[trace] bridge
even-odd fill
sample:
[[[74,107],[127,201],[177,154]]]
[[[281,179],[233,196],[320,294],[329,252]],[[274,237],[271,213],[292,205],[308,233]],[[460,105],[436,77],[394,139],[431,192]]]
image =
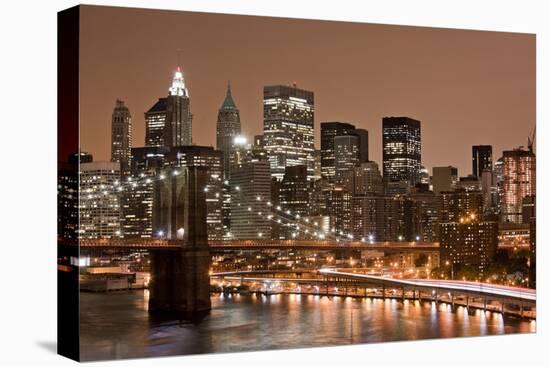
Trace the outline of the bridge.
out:
[[[236,271],[213,273],[210,278],[235,280],[241,283],[245,281],[254,282],[306,284],[316,286],[316,293],[320,295],[329,295],[329,285],[340,286],[344,289],[343,295],[367,296],[367,288],[376,288],[381,291],[380,295],[383,299],[387,297],[387,290],[398,290],[397,296],[403,299],[407,298],[449,302],[454,306],[456,300],[461,297],[465,298],[465,303],[467,307],[476,300],[481,300],[481,308],[487,310],[487,304],[491,301],[496,301],[500,303],[500,308],[495,310],[504,313],[506,305],[514,305],[520,308],[519,315],[524,316],[524,306],[536,307],[536,290],[533,289],[467,281],[427,279],[402,279],[376,275],[322,268],[324,269],[264,270]],[[357,289],[365,289],[363,294],[358,294]],[[355,294],[347,290],[356,289]],[[295,273],[295,277],[289,276]]]
[[[251,239],[249,240],[235,240],[209,241],[208,246],[211,252],[238,250],[244,251],[249,250],[302,250],[323,251],[346,250],[392,252],[439,252],[439,243],[435,242],[423,242],[419,241],[409,242],[376,242],[328,240],[281,240],[259,239]],[[157,239],[143,238],[141,239],[82,239],[78,241],[68,242],[61,242],[60,244],[78,246],[83,249],[133,249],[156,250],[178,250],[186,246],[185,240],[181,239],[176,240],[172,239]]]

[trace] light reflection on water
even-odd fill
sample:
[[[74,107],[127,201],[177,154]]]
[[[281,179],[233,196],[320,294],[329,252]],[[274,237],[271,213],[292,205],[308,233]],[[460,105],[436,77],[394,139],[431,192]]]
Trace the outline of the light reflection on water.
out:
[[[244,295],[217,295],[212,297],[212,311],[200,322],[181,322],[177,320],[152,321],[147,311],[148,291],[133,291],[107,294],[81,293],[81,352],[83,360],[108,359],[205,353],[338,345],[447,337],[490,335],[535,331],[536,323],[477,310],[468,311],[465,307],[457,306],[453,313],[451,305],[430,302],[364,299],[302,295],[272,295],[268,296]]]

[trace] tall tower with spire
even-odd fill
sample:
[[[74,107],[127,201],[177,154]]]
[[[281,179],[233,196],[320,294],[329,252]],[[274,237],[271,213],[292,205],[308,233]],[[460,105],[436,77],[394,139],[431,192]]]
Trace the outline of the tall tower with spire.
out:
[[[120,171],[123,176],[129,173],[129,163],[131,154],[132,140],[132,127],[130,111],[123,101],[117,99],[112,115],[112,130],[111,161],[120,163]]]
[[[236,106],[231,93],[231,85],[228,83],[226,95],[222,105],[219,110],[218,115],[216,131],[216,148],[222,152],[224,179],[229,178],[230,166],[230,158],[233,147],[234,139],[241,134],[241,127],[239,111]]]
[[[179,66],[174,75],[167,97],[161,98],[145,113],[146,129],[145,146],[167,146],[165,147],[192,145],[192,115],[190,111],[190,102],[188,89],[186,88],[183,73]]]

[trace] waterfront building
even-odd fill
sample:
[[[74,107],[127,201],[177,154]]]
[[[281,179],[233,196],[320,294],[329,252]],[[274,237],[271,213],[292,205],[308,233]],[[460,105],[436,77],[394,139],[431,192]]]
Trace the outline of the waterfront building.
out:
[[[419,180],[418,176],[421,165],[421,128],[420,121],[407,117],[383,117],[383,124],[382,134],[383,146],[383,177],[390,182],[406,182],[413,187]]]
[[[314,175],[314,93],[294,86],[275,85],[264,87],[264,135],[263,142],[270,164],[272,176],[279,180],[283,179],[285,167],[297,165],[306,165],[308,174],[308,180],[312,180]]]
[[[480,276],[485,275],[488,268],[494,258],[498,243],[498,223],[493,221],[481,221],[477,214],[471,213],[460,217],[458,221],[440,223],[440,240],[441,262],[442,266],[450,273],[455,273],[462,268],[469,267],[477,271]]]

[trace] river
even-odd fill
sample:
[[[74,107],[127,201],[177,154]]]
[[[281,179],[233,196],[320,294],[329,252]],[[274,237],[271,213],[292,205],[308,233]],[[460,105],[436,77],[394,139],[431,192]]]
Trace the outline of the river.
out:
[[[427,302],[372,299],[357,299],[337,297],[332,298],[307,295],[273,295],[269,296],[243,295],[217,295],[212,297],[212,311],[200,321],[159,320],[151,318],[147,312],[148,290],[105,293],[81,293],[81,360],[96,360],[150,357],[206,353],[328,346],[425,339],[535,332],[536,321],[523,320],[487,311],[471,310],[458,306],[453,312],[450,305]]]

